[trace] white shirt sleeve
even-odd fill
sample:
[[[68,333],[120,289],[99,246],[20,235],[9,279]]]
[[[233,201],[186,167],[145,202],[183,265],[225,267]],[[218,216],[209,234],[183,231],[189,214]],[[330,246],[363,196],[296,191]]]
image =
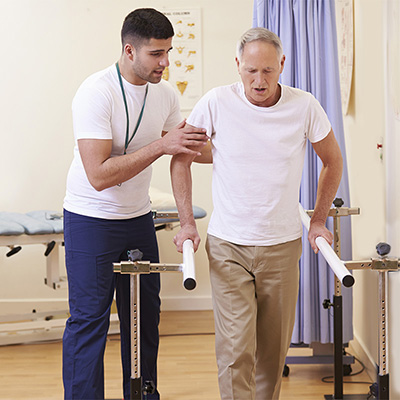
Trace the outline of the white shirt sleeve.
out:
[[[209,138],[215,131],[214,126],[213,119],[216,115],[214,107],[214,100],[215,98],[213,89],[202,97],[195,106],[187,120],[187,123],[198,128],[206,129],[206,133]]]
[[[311,143],[315,143],[320,141],[324,139],[328,135],[331,130],[331,125],[329,120],[324,110],[320,104],[315,98],[314,96],[310,95],[310,101],[308,109],[308,117],[306,123],[306,134]]]
[[[76,94],[73,100],[72,105],[73,126],[75,139],[112,139],[111,119],[112,111],[112,103],[102,91],[94,87],[81,87]]]

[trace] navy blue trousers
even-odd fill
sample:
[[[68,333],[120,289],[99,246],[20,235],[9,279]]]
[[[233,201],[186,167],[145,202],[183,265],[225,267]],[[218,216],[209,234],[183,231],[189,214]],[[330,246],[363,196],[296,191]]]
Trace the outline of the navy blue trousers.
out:
[[[130,275],[114,274],[112,262],[127,260],[127,250],[138,249],[143,253],[143,259],[152,262],[159,262],[158,247],[151,213],[135,218],[124,220],[108,220],[83,216],[64,210],[64,235],[69,296],[70,317],[67,321],[63,339],[63,378],[65,399],[79,399],[83,400],[104,399],[104,354],[109,323],[110,310],[115,290],[118,314],[120,322],[121,354],[123,377],[123,390],[125,400],[130,400],[131,349],[130,338]],[[158,328],[160,315],[160,275],[153,273],[140,276],[140,295],[141,317],[140,323],[141,345],[141,373],[143,381],[152,380],[157,384],[157,370],[156,365],[158,352],[159,338]],[[157,391],[152,395],[148,395],[147,399],[160,399]]]

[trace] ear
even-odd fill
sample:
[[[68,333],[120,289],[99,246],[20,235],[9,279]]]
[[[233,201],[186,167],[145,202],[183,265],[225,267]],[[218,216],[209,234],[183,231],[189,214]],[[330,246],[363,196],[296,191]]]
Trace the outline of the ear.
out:
[[[128,58],[129,60],[133,61],[133,60],[135,56],[135,49],[131,44],[127,43],[124,47],[124,53]]]
[[[238,58],[236,57],[235,59],[237,67],[237,68],[240,75],[240,62]]]
[[[283,71],[285,60],[285,55],[283,55],[281,59],[280,65],[281,65],[280,69],[280,73],[284,72]]]

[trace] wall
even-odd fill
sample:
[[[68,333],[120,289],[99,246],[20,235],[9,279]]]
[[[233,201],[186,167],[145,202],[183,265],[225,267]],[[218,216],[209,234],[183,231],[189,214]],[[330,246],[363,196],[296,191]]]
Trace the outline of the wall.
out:
[[[386,135],[386,207],[386,222],[387,242],[391,244],[391,256],[400,256],[400,81],[399,77],[400,63],[400,3],[396,1],[385,2],[384,13],[385,17],[384,28],[386,36],[384,37],[385,87]],[[391,398],[400,398],[400,360],[398,356],[400,352],[400,344],[398,339],[400,334],[400,319],[397,306],[400,301],[400,272],[389,273],[389,282],[388,286],[389,298],[388,304],[389,308],[388,320],[389,324],[389,366]]]
[[[375,247],[378,242],[385,240],[385,167],[384,162],[380,160],[376,145],[384,135],[383,77],[382,48],[383,41],[382,30],[382,7],[379,1],[356,1],[354,3],[354,28],[355,42],[354,55],[354,69],[352,93],[348,115],[344,118],[348,159],[351,205],[360,207],[361,215],[352,217],[353,255],[354,260],[367,259],[376,255]],[[356,282],[354,289],[354,333],[363,346],[367,348],[372,358],[377,361],[376,347],[378,330],[373,327],[376,321],[374,317],[377,313],[377,284],[376,273],[369,271],[367,272],[355,272]],[[373,20],[376,29],[369,29]]]
[[[234,82],[238,77],[234,61],[236,41],[243,31],[252,26],[252,1],[172,0],[139,1],[83,0],[19,0],[0,3],[0,40],[2,73],[0,77],[1,96],[0,101],[1,124],[0,167],[1,172],[0,211],[21,212],[42,209],[61,211],[65,189],[66,175],[72,158],[73,138],[71,119],[71,101],[78,86],[89,75],[114,63],[120,56],[120,31],[123,19],[134,8],[142,7],[167,8],[201,8],[203,27],[203,91],[218,85]],[[33,308],[39,310],[46,308],[49,300],[54,304],[60,301],[65,302],[67,290],[54,291],[43,284],[45,273],[44,247],[40,246],[24,246],[21,252],[10,258],[4,258],[8,248],[0,247],[0,315],[10,311],[10,306],[28,313]],[[181,279],[178,275],[163,277],[162,294],[164,307],[176,309],[191,308],[211,308],[207,261],[203,243],[196,256],[198,285],[194,292],[188,293],[182,288]],[[210,188],[211,171],[209,166],[194,166],[194,202],[208,211],[208,217],[198,223],[200,232],[204,238],[209,217],[212,210]],[[180,262],[181,256],[176,252],[171,240],[176,231],[159,232],[162,262]],[[152,185],[170,192],[168,156],[155,163]]]
[[[349,113],[344,119],[348,159],[351,205],[360,207],[362,215],[352,217],[353,253],[353,260],[361,260],[376,256],[375,247],[377,243],[388,240],[392,246],[392,256],[398,256],[400,231],[387,235],[387,221],[392,226],[398,226],[399,220],[388,221],[388,212],[387,203],[396,208],[391,211],[392,219],[399,215],[400,205],[393,189],[398,183],[386,181],[386,167],[396,165],[395,158],[399,156],[400,150],[397,142],[392,140],[391,145],[396,147],[388,148],[385,101],[386,51],[386,43],[385,2],[381,0],[354,0],[354,40],[355,48],[353,84]],[[375,378],[375,365],[379,363],[378,352],[378,314],[379,310],[378,283],[378,273],[373,271],[355,271],[356,284],[354,288],[354,335],[369,370],[371,377]],[[399,320],[396,313],[400,283],[398,273],[390,273],[388,304],[389,365],[391,398],[400,398],[400,367],[396,361],[398,349]],[[399,172],[389,170],[390,176],[398,182]],[[382,160],[376,145],[383,142]],[[389,154],[392,160],[388,160]]]

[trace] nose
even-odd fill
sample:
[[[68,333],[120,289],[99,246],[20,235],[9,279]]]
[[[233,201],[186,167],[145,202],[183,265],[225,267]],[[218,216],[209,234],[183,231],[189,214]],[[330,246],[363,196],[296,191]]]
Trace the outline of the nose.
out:
[[[161,59],[159,65],[163,67],[168,67],[170,63],[169,62],[169,58],[168,54],[165,54]]]
[[[256,73],[255,79],[255,83],[260,86],[261,85],[264,83],[264,77],[262,73],[258,73],[257,75]]]

